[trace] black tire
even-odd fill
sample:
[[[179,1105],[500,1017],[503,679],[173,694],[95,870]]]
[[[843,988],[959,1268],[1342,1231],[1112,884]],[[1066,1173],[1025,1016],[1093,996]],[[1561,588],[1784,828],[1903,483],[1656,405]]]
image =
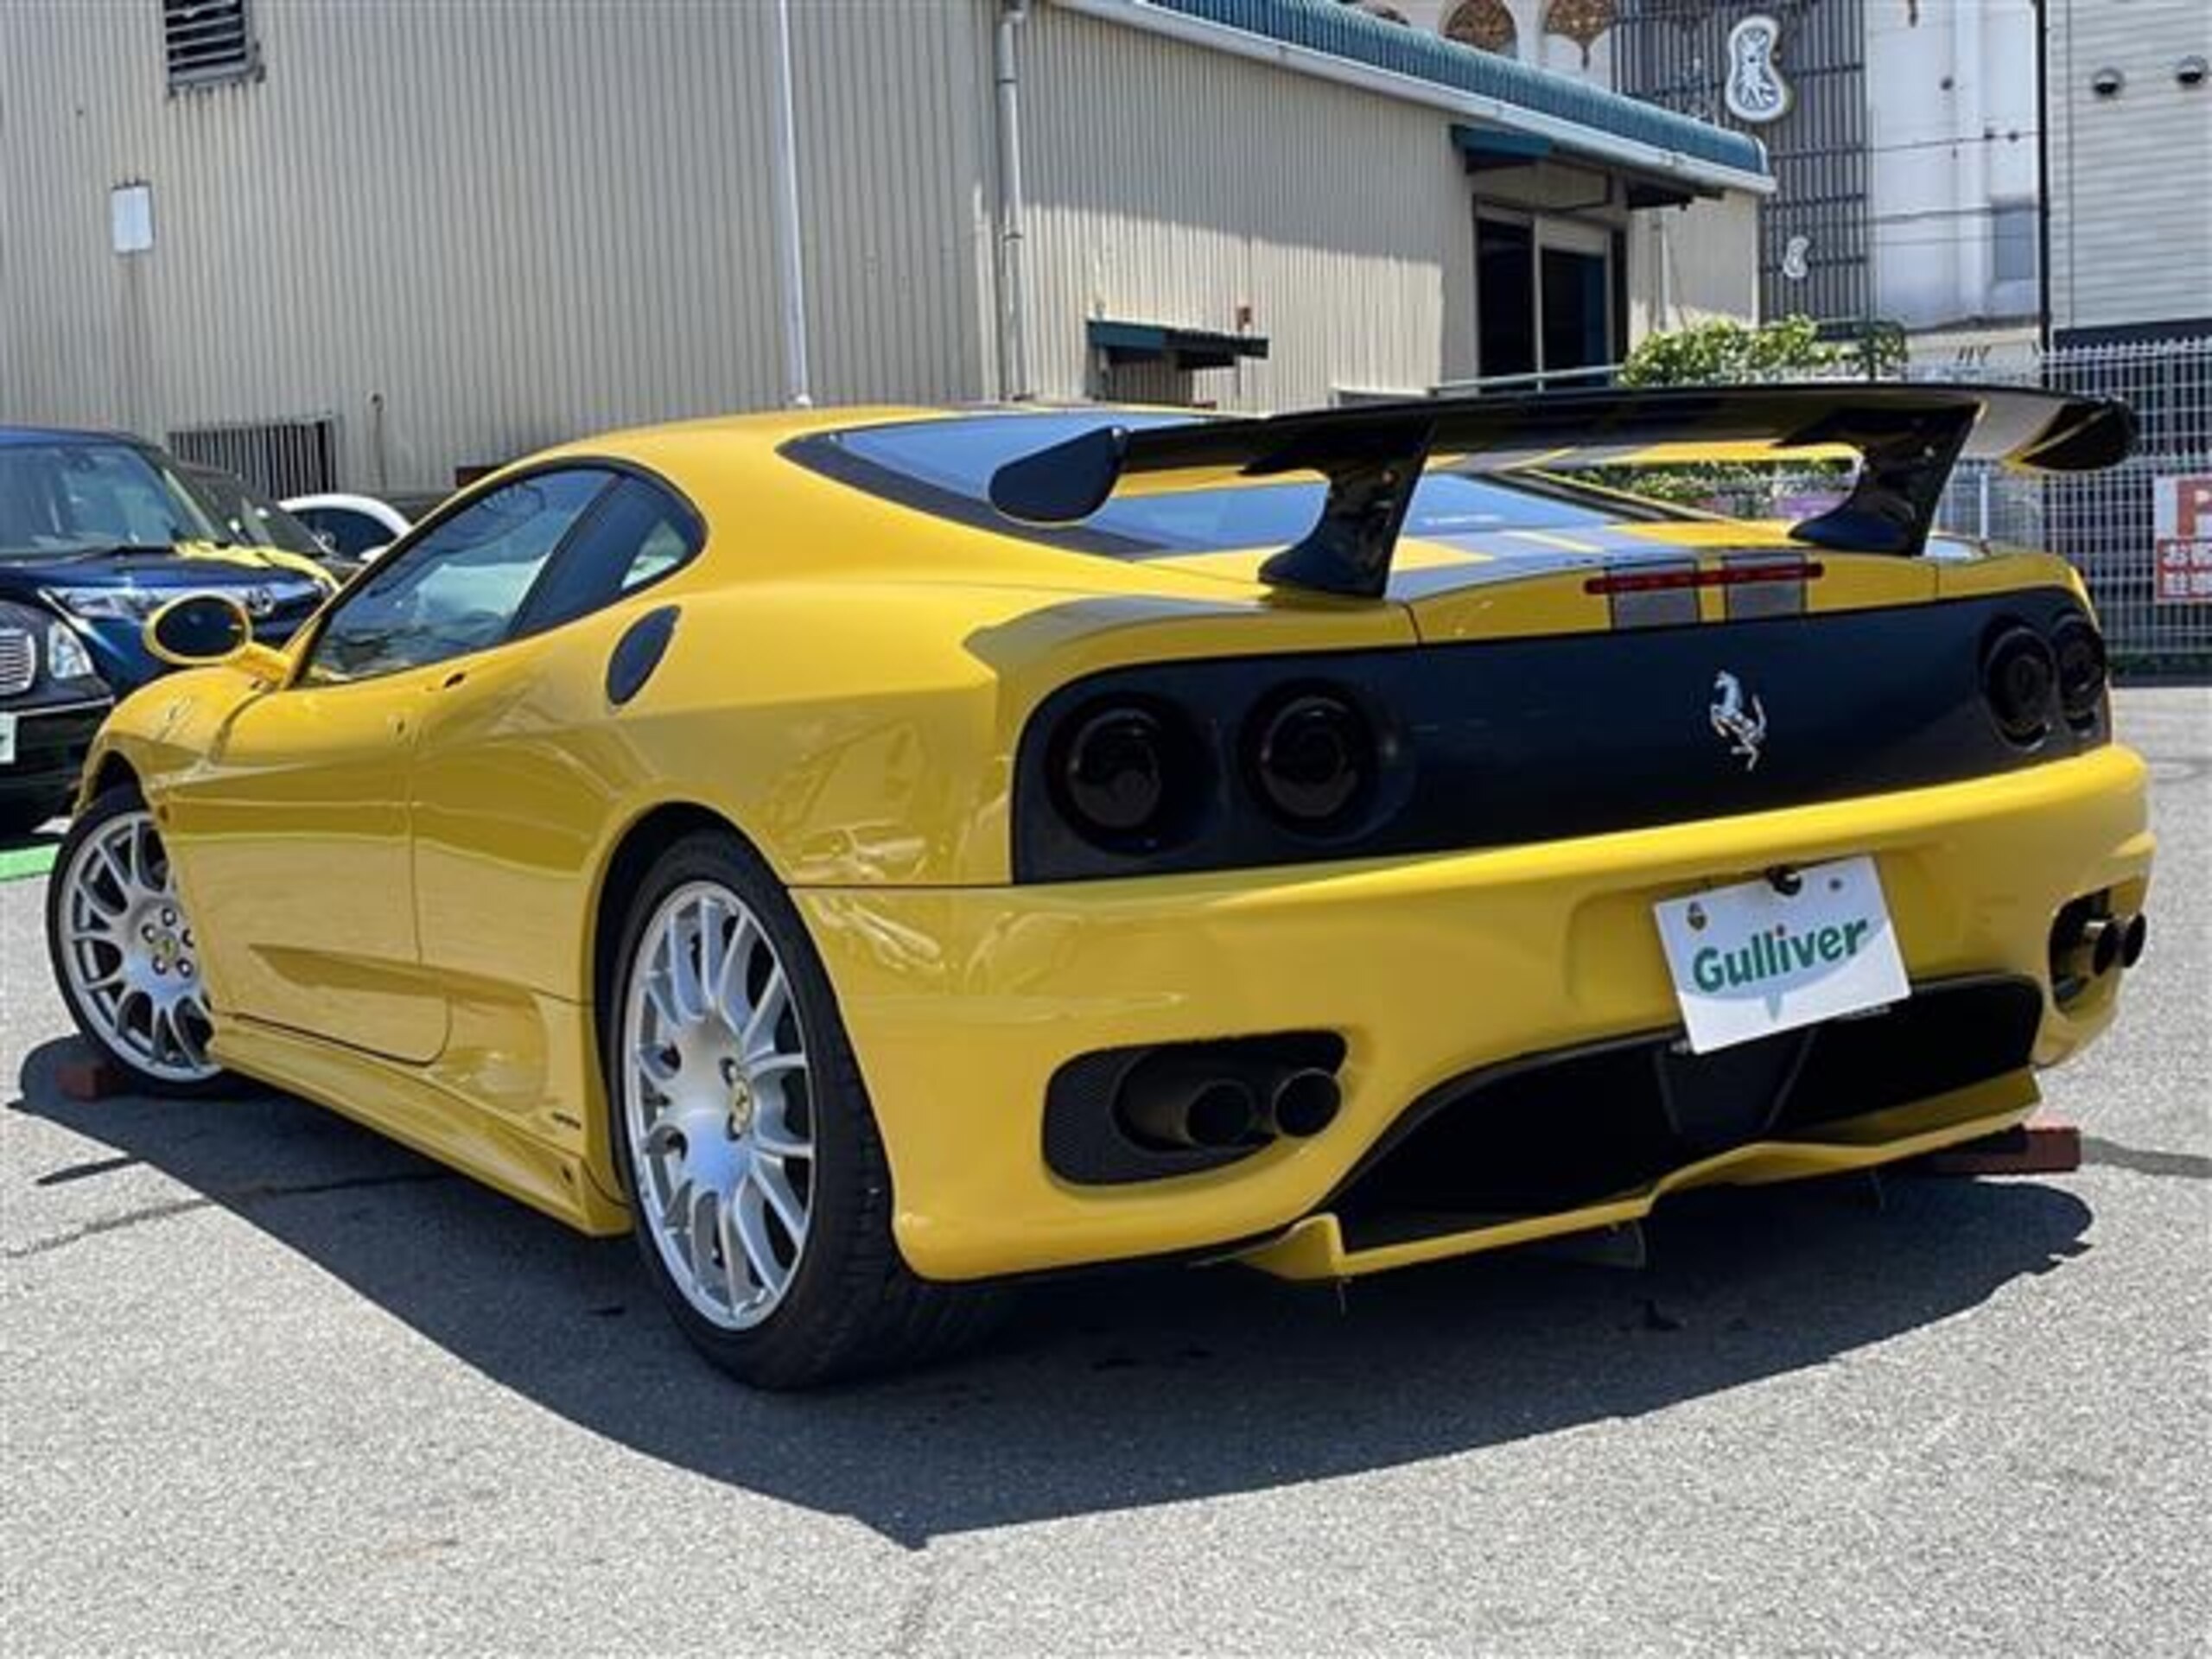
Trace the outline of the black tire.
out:
[[[648,1275],[680,1329],[709,1360],[742,1382],[766,1389],[796,1389],[873,1372],[907,1369],[947,1355],[977,1338],[994,1319],[1003,1297],[998,1287],[925,1281],[907,1268],[892,1234],[892,1181],[875,1121],[827,975],[794,906],[765,862],[733,834],[703,830],[686,836],[659,855],[630,899],[599,1010],[602,1065],[615,1158],[632,1211],[632,1234]],[[781,1302],[757,1326],[733,1331],[710,1321],[692,1306],[664,1261],[637,1200],[639,1185],[624,1115],[623,1020],[643,936],[663,901],[681,885],[699,880],[721,883],[753,913],[785,967],[807,1042],[810,1112],[815,1150],[807,1240]]]
[[[101,791],[72,823],[60,845],[47,888],[45,918],[49,963],[54,981],[81,1039],[107,1064],[123,1074],[136,1092],[182,1098],[203,1098],[235,1091],[240,1081],[229,1071],[217,1071],[207,1077],[185,1081],[147,1071],[102,1034],[99,1024],[84,1007],[66,965],[63,931],[64,879],[85,842],[122,814],[143,810],[144,802],[135,783],[122,783]]]

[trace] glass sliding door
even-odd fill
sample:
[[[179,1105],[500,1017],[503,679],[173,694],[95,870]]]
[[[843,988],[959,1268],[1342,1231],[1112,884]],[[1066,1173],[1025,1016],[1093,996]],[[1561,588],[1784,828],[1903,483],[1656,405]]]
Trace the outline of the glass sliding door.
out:
[[[1574,373],[1617,361],[1612,232],[1603,226],[1534,215],[1509,215],[1485,209],[1476,219],[1478,373],[1484,378],[1541,373],[1540,385],[1556,386],[1595,384],[1601,377]]]
[[[1533,263],[1535,241],[1532,224],[1484,213],[1476,220],[1478,372],[1484,378],[1529,373],[1537,369],[1536,299]]]

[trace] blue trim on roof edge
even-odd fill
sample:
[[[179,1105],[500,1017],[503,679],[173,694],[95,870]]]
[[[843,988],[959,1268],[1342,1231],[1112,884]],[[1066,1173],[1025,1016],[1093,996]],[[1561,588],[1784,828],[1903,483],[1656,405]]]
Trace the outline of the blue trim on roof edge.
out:
[[[1521,108],[1762,177],[1770,175],[1764,149],[1754,138],[1637,99],[1392,22],[1333,0],[1147,0],[1155,7],[1480,97],[1492,98]]]

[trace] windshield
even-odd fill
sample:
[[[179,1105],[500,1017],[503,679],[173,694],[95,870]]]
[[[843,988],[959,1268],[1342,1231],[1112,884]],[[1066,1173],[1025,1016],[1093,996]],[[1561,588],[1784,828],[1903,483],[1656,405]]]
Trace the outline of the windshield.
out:
[[[1284,544],[1305,536],[1320,514],[1325,486],[1317,478],[1116,496],[1081,527],[1058,530],[1020,524],[998,515],[987,499],[990,475],[1005,462],[1109,423],[1132,428],[1170,423],[1187,417],[1122,412],[1039,415],[995,415],[847,429],[793,445],[791,457],[863,489],[940,516],[1070,547],[1131,558]],[[1618,522],[1624,513],[1485,476],[1436,470],[1422,476],[1403,528],[1408,537],[1446,537],[1502,531],[1558,531],[1593,528]]]
[[[49,442],[0,443],[0,558],[22,561],[123,546],[166,550],[180,540],[229,541],[175,474],[135,445],[98,439],[58,439]]]
[[[224,531],[224,539],[251,545],[271,547],[320,560],[328,557],[330,550],[309,528],[277,505],[257,495],[236,475],[210,467],[189,467],[182,477]]]

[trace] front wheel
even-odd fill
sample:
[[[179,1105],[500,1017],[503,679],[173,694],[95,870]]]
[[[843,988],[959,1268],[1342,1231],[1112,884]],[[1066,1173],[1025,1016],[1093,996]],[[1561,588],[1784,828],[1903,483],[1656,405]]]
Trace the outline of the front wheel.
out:
[[[124,785],[104,791],[74,822],[60,846],[48,889],[47,930],[52,971],[80,1034],[143,1091],[188,1095],[214,1093],[227,1083],[226,1074],[208,1056],[212,1025],[194,928],[180,895],[153,816],[134,787]]]
[[[632,1205],[634,1232],[649,1274],[683,1332],[715,1363],[757,1387],[798,1388],[852,1373],[912,1364],[965,1341],[988,1316],[992,1292],[921,1281],[905,1266],[891,1234],[891,1185],[883,1147],[827,978],[795,909],[765,865],[734,836],[709,832],[685,836],[660,856],[637,893],[619,943],[611,1003],[602,1024],[613,1140]]]

